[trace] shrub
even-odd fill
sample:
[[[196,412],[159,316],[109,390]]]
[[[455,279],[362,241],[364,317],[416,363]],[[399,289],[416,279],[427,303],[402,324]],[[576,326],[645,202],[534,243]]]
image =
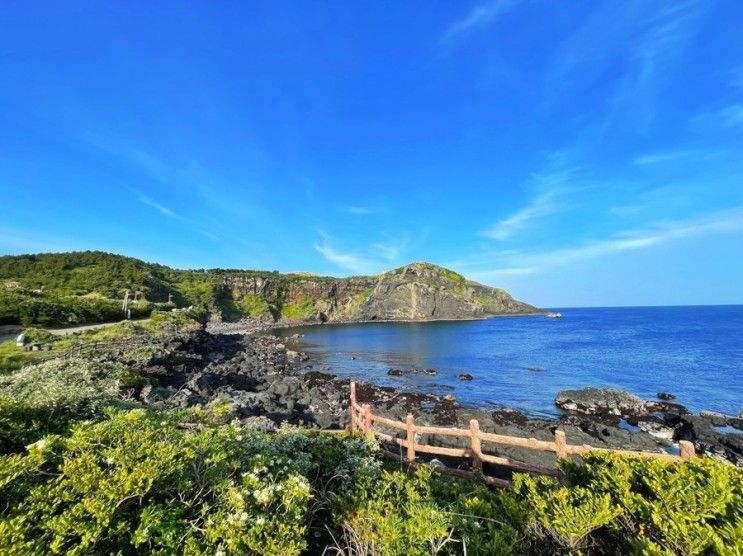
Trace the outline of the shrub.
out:
[[[597,452],[586,455],[583,463],[565,460],[561,465],[566,477],[565,486],[555,480],[521,475],[516,477],[514,494],[529,512],[528,525],[536,544],[544,543],[553,544],[553,549],[574,550],[593,547],[599,552],[666,554],[740,554],[743,550],[743,471],[709,458],[700,458],[672,462],[647,458],[629,458],[614,454]]]
[[[336,547],[339,554],[395,554],[416,555],[437,554],[452,540],[453,528],[452,516],[433,497],[431,487],[431,469],[422,466],[411,479],[402,470],[384,471],[379,480],[368,483],[360,483],[347,497],[336,499],[336,519],[340,524],[342,531]]]
[[[17,370],[23,367],[23,365],[32,359],[32,354],[25,352],[16,346],[15,340],[12,340],[0,343],[0,373],[8,372]]]
[[[0,452],[16,451],[45,434],[63,432],[73,420],[96,418],[106,406],[121,401],[119,393],[120,381],[128,372],[124,365],[108,362],[98,362],[76,358],[51,360],[28,366],[7,376],[0,376]]]
[[[69,437],[49,436],[29,446],[26,454],[0,456],[0,498],[8,502],[0,508],[0,554],[92,553],[221,554],[287,555],[300,554],[305,548],[310,517],[317,508],[328,505],[322,500],[328,486],[341,489],[359,476],[374,476],[378,465],[369,445],[359,438],[338,438],[284,428],[274,437],[235,424],[198,426],[192,421],[187,431],[173,415],[137,409],[129,412],[111,411],[102,423],[75,425]]]

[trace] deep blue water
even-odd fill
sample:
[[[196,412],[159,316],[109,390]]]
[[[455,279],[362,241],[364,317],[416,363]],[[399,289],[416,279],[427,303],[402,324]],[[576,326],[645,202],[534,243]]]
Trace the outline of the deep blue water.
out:
[[[558,390],[589,386],[618,387],[647,398],[653,398],[661,391],[676,393],[679,402],[695,412],[705,409],[737,415],[743,405],[743,306],[697,306],[685,307],[589,308],[555,309],[563,313],[563,319],[549,319],[541,316],[521,317],[499,317],[481,321],[413,323],[376,323],[315,326],[280,330],[279,335],[304,334],[301,348],[311,354],[316,368],[328,365],[333,374],[419,391],[454,394],[461,403],[477,406],[509,406],[534,415],[558,415],[553,400]],[[418,376],[391,377],[386,373],[392,367],[403,369],[435,368],[439,373],[436,377]],[[456,375],[467,372],[476,378],[470,382],[458,381]],[[544,369],[536,373],[530,367]]]

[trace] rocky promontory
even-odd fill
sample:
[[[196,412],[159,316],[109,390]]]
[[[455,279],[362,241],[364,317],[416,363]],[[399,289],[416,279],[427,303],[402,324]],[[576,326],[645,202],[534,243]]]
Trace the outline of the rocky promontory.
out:
[[[236,304],[253,306],[252,316],[268,321],[293,322],[340,322],[477,319],[495,315],[511,315],[541,313],[540,309],[516,300],[504,290],[483,285],[467,279],[453,271],[428,263],[413,263],[379,275],[342,278],[333,278],[310,275],[259,276],[255,275],[227,274],[223,275],[223,286]]]

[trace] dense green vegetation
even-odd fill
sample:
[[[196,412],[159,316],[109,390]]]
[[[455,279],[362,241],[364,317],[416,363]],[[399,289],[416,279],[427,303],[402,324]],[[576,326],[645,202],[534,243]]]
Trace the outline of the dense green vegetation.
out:
[[[743,549],[743,471],[706,457],[672,463],[597,453],[561,462],[563,480],[515,475],[512,490],[492,490],[477,482],[445,479],[425,465],[413,474],[383,461],[372,438],[324,433],[289,427],[271,435],[225,420],[232,412],[227,402],[204,408],[157,412],[129,399],[127,392],[143,380],[135,366],[82,349],[104,340],[136,339],[189,331],[199,324],[187,313],[154,313],[152,319],[59,338],[39,329],[28,329],[29,339],[52,346],[43,358],[0,376],[0,501],[0,553],[13,555],[56,554],[320,554],[327,545],[329,553],[361,555],[500,554],[740,554]]]
[[[210,415],[197,411],[176,413],[107,409],[100,420],[74,423],[66,433],[45,436],[16,451],[0,456],[0,497],[6,502],[0,510],[0,551],[4,554],[94,553],[217,554],[300,554],[319,539],[343,554],[423,555],[434,554],[465,554],[476,555],[582,553],[611,554],[739,554],[743,546],[743,480],[741,470],[707,459],[674,463],[592,454],[583,463],[563,462],[566,482],[518,475],[512,491],[493,491],[474,482],[442,479],[426,466],[411,475],[383,464],[372,441],[356,436],[331,435],[287,427],[272,436],[232,423],[219,424],[219,410]],[[32,418],[33,401],[0,422],[5,431],[9,421]]]
[[[76,346],[84,346],[93,342],[139,338],[144,339],[155,337],[159,335],[186,331],[198,326],[205,316],[197,310],[186,312],[169,312],[153,311],[148,320],[138,321],[123,321],[104,328],[81,331],[62,336],[57,336],[41,328],[32,327],[24,329],[27,345],[23,348],[19,348],[14,339],[0,343],[0,375],[22,368],[24,364],[33,361],[40,362],[54,357]],[[31,344],[43,347],[44,351],[25,351]],[[148,348],[146,341],[140,349],[146,352]]]
[[[152,311],[185,306],[199,307],[227,320],[236,320],[248,316],[272,315],[277,318],[284,314],[299,314],[301,319],[307,312],[305,307],[295,309],[284,300],[287,284],[300,280],[324,281],[330,279],[303,273],[282,275],[272,272],[218,269],[206,270],[176,270],[162,265],[146,263],[137,259],[101,252],[81,252],[0,257],[0,324],[43,325],[68,325],[115,321],[123,317],[122,300],[127,289],[133,297],[137,292],[137,302],[129,305],[133,319],[148,316]],[[225,281],[227,277],[246,279],[255,277],[272,280],[277,286],[266,294],[243,294],[227,287]],[[170,299],[174,305],[168,305]]]

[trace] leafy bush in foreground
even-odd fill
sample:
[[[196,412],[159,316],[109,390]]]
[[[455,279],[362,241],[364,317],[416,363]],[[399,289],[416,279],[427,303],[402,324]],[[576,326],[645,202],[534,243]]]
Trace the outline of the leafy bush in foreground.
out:
[[[452,554],[485,555],[582,553],[587,554],[741,554],[743,550],[743,471],[708,458],[677,462],[629,458],[606,454],[587,454],[582,462],[563,461],[564,481],[516,474],[514,489],[493,491],[478,483],[441,477],[425,466],[412,474],[392,468],[383,469],[372,442],[360,437],[322,434],[286,427],[273,436],[233,424],[216,425],[201,411],[177,414],[139,410],[108,410],[100,423],[78,422],[65,436],[49,435],[27,446],[26,452],[0,456],[0,554],[96,553],[213,554],[300,554],[310,549],[311,528],[328,531],[329,553],[360,555],[409,555]],[[35,398],[29,395],[24,405],[7,401],[0,414],[7,423],[26,412]],[[26,434],[21,424],[15,423],[13,441],[16,446]]]
[[[123,365],[110,362],[101,362],[78,358],[55,359],[25,367],[8,375],[0,376],[0,453],[20,450],[27,444],[36,440],[45,434],[65,432],[72,421],[99,417],[106,406],[120,402],[120,386],[130,373]]]
[[[552,479],[530,477],[525,475],[516,476],[514,495],[522,502],[529,513],[528,527],[535,541],[550,546],[555,550],[577,551],[583,549],[595,549],[598,553],[689,554],[743,554],[743,470],[707,458],[670,462],[646,458],[628,458],[614,454],[597,452],[584,456],[584,462],[563,461],[561,466],[566,476],[567,484],[563,485]]]
[[[52,435],[29,446],[27,455],[0,456],[0,497],[6,502],[0,510],[0,553],[17,555],[59,553],[75,554],[148,552],[158,554],[299,554],[305,547],[310,516],[316,509],[310,502],[323,489],[340,492],[360,475],[374,475],[379,467],[368,444],[357,438],[342,439],[285,429],[273,437],[235,425],[206,426],[193,433],[182,429],[173,417],[141,410],[111,413],[102,423],[76,425],[68,439]]]

